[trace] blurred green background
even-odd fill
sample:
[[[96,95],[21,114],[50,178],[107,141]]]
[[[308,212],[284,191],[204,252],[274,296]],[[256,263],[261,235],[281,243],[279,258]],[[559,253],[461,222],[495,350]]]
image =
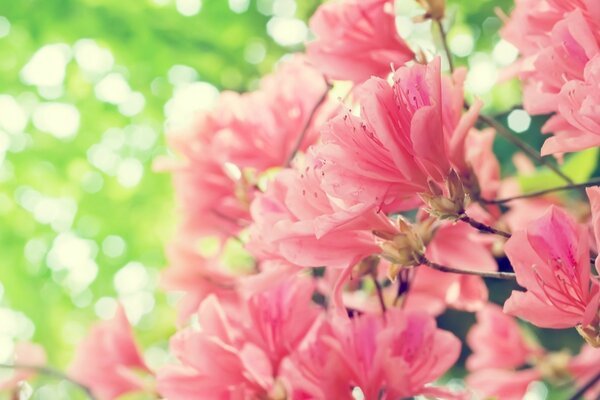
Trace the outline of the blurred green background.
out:
[[[284,54],[302,50],[302,42],[309,37],[306,21],[321,1],[310,0],[0,0],[0,362],[10,354],[15,340],[32,340],[46,347],[51,364],[63,369],[72,357],[73,348],[94,321],[111,315],[118,299],[125,305],[151,365],[164,359],[167,340],[174,330],[173,300],[158,291],[158,272],[166,263],[163,250],[177,221],[169,176],[152,172],[152,160],[166,152],[165,131],[185,125],[196,110],[210,107],[220,89],[249,90]],[[515,50],[497,36],[501,23],[493,10],[498,6],[508,13],[512,0],[453,1],[449,7],[450,45],[458,64],[470,66],[467,91],[484,99],[489,113],[505,113],[501,119],[537,146],[543,140],[537,132],[542,120],[533,120],[523,111],[505,112],[520,102],[520,88],[514,80],[491,89],[500,70],[518,57]],[[420,45],[430,50],[428,28],[411,24],[412,0],[398,0],[399,30]],[[512,147],[498,139],[499,155],[509,170]],[[62,385],[48,384],[48,390],[66,390]]]

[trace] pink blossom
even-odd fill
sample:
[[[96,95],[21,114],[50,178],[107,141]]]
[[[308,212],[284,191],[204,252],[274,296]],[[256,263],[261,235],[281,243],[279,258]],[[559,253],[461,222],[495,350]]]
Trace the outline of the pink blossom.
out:
[[[306,163],[306,167],[299,170],[284,170],[272,181],[264,194],[258,195],[251,208],[254,223],[251,229],[251,240],[248,246],[251,251],[262,259],[284,259],[293,264],[306,267],[325,266],[343,268],[354,264],[364,257],[380,251],[372,233],[374,229],[389,230],[394,229],[386,216],[372,207],[361,204],[347,205],[329,196],[321,189],[319,180],[322,176],[322,164],[310,156]]]
[[[548,0],[532,1],[526,0],[518,2],[510,20],[502,31],[503,37],[517,46],[521,52],[523,57],[520,63],[521,79],[525,81],[524,106],[530,114],[542,114],[557,113],[543,126],[543,131],[555,135],[546,141],[542,149],[542,154],[570,152],[596,146],[599,142],[597,138],[598,133],[589,129],[593,124],[589,120],[593,118],[589,100],[582,104],[590,92],[589,87],[594,85],[590,62],[600,50],[600,37],[598,30],[600,19],[600,9],[594,0]]]
[[[220,129],[215,132],[213,151],[226,161],[234,164],[241,168],[251,168],[261,172],[270,168],[285,166],[297,146],[299,150],[305,150],[309,145],[314,144],[318,137],[318,127],[337,107],[336,103],[326,101],[328,88],[323,76],[314,68],[308,65],[302,57],[296,56],[292,60],[281,63],[273,74],[263,78],[259,90],[244,94],[224,92],[213,114],[217,118],[226,118]],[[321,98],[325,98],[324,104],[320,104]],[[313,111],[319,107],[313,119]],[[296,143],[302,137],[301,144]]]
[[[20,342],[15,345],[11,364],[18,365],[43,367],[46,363],[46,354],[43,348],[39,345],[27,342]],[[5,391],[16,389],[20,382],[27,380],[36,374],[35,369],[21,368],[15,368],[9,376],[0,379],[0,392]]]
[[[555,328],[567,328],[579,325],[588,326],[597,316],[599,296],[598,284],[592,284],[590,277],[589,248],[587,231],[581,226],[577,224],[564,212],[553,206],[542,217],[534,221],[524,230],[516,232],[506,244],[505,251],[512,264],[517,276],[517,281],[527,292],[513,291],[511,296],[506,302],[504,308],[505,312],[520,317],[540,327]]]
[[[578,387],[583,386],[600,373],[600,349],[588,345],[584,345],[579,354],[572,359],[569,365],[569,370],[572,376],[573,376]],[[590,400],[597,399],[600,394],[600,383],[598,383],[585,393],[585,398]]]
[[[451,169],[455,168],[461,175],[469,173],[465,153],[465,142],[467,134],[474,123],[481,104],[477,103],[471,111],[463,116],[462,112],[464,101],[462,87],[464,71],[457,71],[453,80],[442,78],[440,70],[440,59],[436,58],[431,64],[400,68],[395,72],[393,86],[381,78],[372,78],[357,89],[358,100],[361,107],[361,116],[357,117],[347,112],[334,117],[323,131],[323,144],[318,147],[317,154],[323,161],[323,186],[326,192],[337,197],[361,203],[378,204],[385,212],[393,212],[414,204],[414,194],[428,191],[428,183],[431,179],[443,185]]]
[[[469,388],[473,390],[477,398],[496,398],[504,400],[522,400],[526,393],[530,384],[535,381],[541,379],[540,373],[534,369],[525,369],[520,371],[499,369],[484,369],[473,372],[466,378],[466,382]]]
[[[358,84],[373,76],[384,76],[391,72],[393,66],[398,67],[414,58],[414,54],[405,42],[401,39],[396,30],[393,2],[386,0],[339,0],[321,5],[310,21],[310,28],[316,36],[314,41],[307,43],[307,52],[309,60],[331,79],[351,80]]]
[[[558,99],[558,110],[568,125],[562,130],[547,140],[542,149],[542,154],[575,151],[600,145],[600,120],[597,115],[600,106],[598,102],[600,98],[597,88],[600,83],[600,56],[596,56],[586,65],[583,78],[579,80],[572,80],[564,84]]]
[[[366,314],[350,319],[338,317],[322,325],[316,337],[306,350],[299,353],[293,362],[299,373],[291,382],[296,398],[327,399],[352,399],[352,389],[360,390],[366,399],[394,399],[410,397],[421,394],[425,395],[436,390],[426,385],[438,378],[454,364],[460,352],[460,341],[448,332],[437,329],[433,318],[424,314],[405,312],[399,309],[392,309],[387,312],[385,320],[381,315]]]
[[[237,308],[239,297],[236,289],[238,278],[229,273],[219,264],[218,260],[209,260],[199,255],[196,250],[185,243],[184,238],[179,238],[167,248],[167,254],[169,261],[169,267],[162,273],[162,286],[168,290],[184,291],[184,295],[178,304],[179,314],[179,322],[184,324],[188,317],[196,312],[201,302],[211,294],[217,296],[224,305]]]
[[[109,400],[114,399],[126,393],[141,391],[146,387],[145,382],[140,378],[140,373],[152,374],[144,362],[134,339],[131,327],[122,307],[118,307],[113,320],[101,322],[93,326],[89,334],[79,345],[74,359],[69,369],[69,375],[75,380],[89,387],[100,400]]]
[[[209,399],[224,399],[235,398],[248,399],[264,396],[277,389],[280,367],[286,358],[299,347],[317,320],[319,313],[317,308],[311,301],[313,286],[309,279],[290,279],[271,289],[249,298],[245,306],[241,304],[238,312],[226,314],[215,296],[211,296],[202,303],[197,314],[200,330],[189,328],[179,332],[171,341],[171,350],[182,364],[166,366],[159,374],[158,383],[159,392],[170,399],[179,400],[204,398]]]
[[[468,333],[467,342],[473,353],[468,359],[466,364],[469,371],[477,371],[483,369],[516,369],[527,363],[532,356],[540,355],[542,351],[539,347],[527,342],[516,321],[511,317],[503,313],[502,308],[494,304],[490,303],[476,313],[477,322]]]

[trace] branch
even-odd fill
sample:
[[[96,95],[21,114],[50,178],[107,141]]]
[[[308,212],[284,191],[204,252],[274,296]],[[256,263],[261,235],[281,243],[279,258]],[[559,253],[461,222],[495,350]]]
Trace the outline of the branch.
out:
[[[483,115],[479,115],[478,119],[482,122],[495,129],[498,133],[517,147],[519,148],[531,158],[535,160],[539,163],[546,166],[559,176],[566,182],[570,184],[574,184],[571,178],[566,175],[555,165],[547,159],[541,156],[535,149],[515,135],[503,125],[491,117]]]
[[[285,167],[289,167],[296,154],[301,147],[305,137],[312,124],[314,120],[318,110],[322,104],[326,101],[330,90],[332,86],[329,82],[326,81],[326,90],[316,104],[309,115],[307,120],[299,136],[298,136],[290,154],[286,160]]]
[[[583,386],[575,393],[568,399],[573,400],[581,399],[587,391],[593,387],[598,383],[600,382],[600,372],[599,372],[589,381]]]
[[[442,23],[440,19],[435,19],[435,22],[438,27],[440,34],[443,47],[447,58],[450,71],[452,73],[454,72],[454,68],[452,55],[449,48],[447,40],[447,35],[445,31]]]
[[[72,384],[77,387],[87,395],[89,399],[93,400],[97,400],[89,387],[79,382],[74,380],[70,377],[64,373],[54,368],[45,366],[39,366],[23,364],[6,364],[0,363],[0,368],[11,369],[23,369],[32,370],[40,374],[59,379],[68,381]]]
[[[600,178],[596,178],[591,180],[587,182],[576,184],[570,184],[558,187],[527,193],[520,195],[512,197],[490,200],[484,199],[480,199],[482,203],[489,204],[504,204],[515,200],[531,198],[539,196],[550,193],[569,190],[574,189],[579,189],[591,186],[600,185]]]
[[[497,229],[475,220],[470,217],[464,212],[458,219],[461,221],[466,223],[479,230],[480,232],[488,234],[493,234],[501,236],[506,238],[510,238],[511,234],[507,232]]]
[[[419,260],[422,265],[425,265],[433,269],[443,272],[461,274],[479,276],[485,278],[489,278],[509,280],[515,280],[517,276],[513,273],[503,272],[487,272],[468,270],[460,269],[447,266],[436,263],[431,261],[424,256]]]

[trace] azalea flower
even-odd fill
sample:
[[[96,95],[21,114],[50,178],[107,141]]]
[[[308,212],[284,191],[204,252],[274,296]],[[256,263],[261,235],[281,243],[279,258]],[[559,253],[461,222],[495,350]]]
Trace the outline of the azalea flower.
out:
[[[399,67],[414,58],[414,53],[399,35],[396,30],[393,1],[385,0],[337,0],[320,6],[310,20],[309,25],[317,39],[307,43],[307,58],[330,79],[349,80],[359,84],[372,76],[387,76],[392,70],[392,66]]]
[[[529,224],[526,229],[515,232],[506,244],[505,251],[513,266],[517,277],[517,281],[526,291],[514,291],[503,307],[505,312],[522,318],[538,326],[548,328],[589,327],[598,325],[598,309],[600,294],[598,282],[592,279],[590,270],[588,234],[585,228],[577,224],[563,211],[552,205],[543,216]]]
[[[119,306],[113,319],[101,322],[93,326],[89,334],[78,346],[75,357],[69,368],[69,376],[78,382],[86,386],[101,400],[112,400],[124,394],[142,391],[148,389],[148,383],[143,379],[144,375],[149,376],[153,374],[145,363],[133,336],[132,329],[127,319],[124,309]]]
[[[380,315],[366,314],[352,319],[340,317],[334,319],[322,325],[315,338],[306,349],[294,358],[294,369],[298,372],[290,379],[294,392],[294,398],[329,399],[351,400],[355,391],[361,392],[365,399],[394,399],[410,397],[418,395],[430,395],[439,398],[453,398],[453,394],[428,385],[441,376],[455,363],[460,351],[460,341],[448,332],[438,329],[433,318],[425,314],[405,312],[397,308],[387,311],[385,318]]]

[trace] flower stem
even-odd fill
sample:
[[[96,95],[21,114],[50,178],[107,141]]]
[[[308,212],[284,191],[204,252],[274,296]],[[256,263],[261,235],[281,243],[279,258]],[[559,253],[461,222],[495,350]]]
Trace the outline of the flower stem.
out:
[[[485,278],[489,278],[509,280],[515,280],[517,276],[513,273],[505,272],[487,272],[468,270],[460,269],[447,266],[433,262],[428,259],[423,255],[420,260],[421,264],[442,272],[461,274],[479,276]]]
[[[377,295],[380,305],[382,312],[383,317],[385,318],[385,316],[387,309],[385,302],[385,300],[383,294],[383,290],[381,285],[377,278],[376,273],[372,273],[371,276],[374,283]]]
[[[506,198],[490,200],[485,199],[481,199],[481,202],[488,204],[504,204],[515,200],[531,198],[539,196],[550,193],[569,190],[585,188],[591,186],[600,185],[600,178],[596,178],[591,180],[587,182],[576,184],[570,184],[558,187],[551,188],[538,191],[531,192],[516,196]]]
[[[583,398],[584,394],[598,383],[600,382],[600,372],[599,372],[590,380],[573,394],[569,399],[571,400],[575,400]]]
[[[470,217],[464,212],[458,219],[461,221],[466,223],[479,230],[480,232],[488,234],[493,234],[501,236],[506,238],[510,238],[511,234],[507,232],[497,229],[485,224],[475,220]]]
[[[434,20],[439,30],[442,43],[447,59],[450,71],[453,74],[454,70],[453,58],[449,48],[447,39],[447,35],[442,23],[440,19],[436,19]]]
[[[329,92],[332,87],[330,83],[326,81],[326,89],[321,97],[315,105],[307,119],[305,124],[300,134],[297,138],[295,142],[291,152],[286,161],[285,166],[289,167],[295,156],[301,147],[305,137],[313,122],[317,113],[318,109],[324,104],[327,99]]]
[[[40,374],[59,379],[68,381],[72,384],[77,387],[86,394],[89,399],[93,400],[97,400],[89,387],[81,383],[74,380],[64,373],[54,368],[46,366],[40,366],[21,364],[6,364],[0,363],[0,368],[9,369],[23,369],[32,370]]]
[[[544,165],[550,169],[556,174],[569,184],[574,184],[571,178],[564,174],[556,165],[540,155],[538,151],[516,136],[508,129],[503,125],[493,118],[485,115],[479,115],[478,119],[482,122],[496,130],[499,134],[521,150],[531,158],[535,160],[540,164]]]

